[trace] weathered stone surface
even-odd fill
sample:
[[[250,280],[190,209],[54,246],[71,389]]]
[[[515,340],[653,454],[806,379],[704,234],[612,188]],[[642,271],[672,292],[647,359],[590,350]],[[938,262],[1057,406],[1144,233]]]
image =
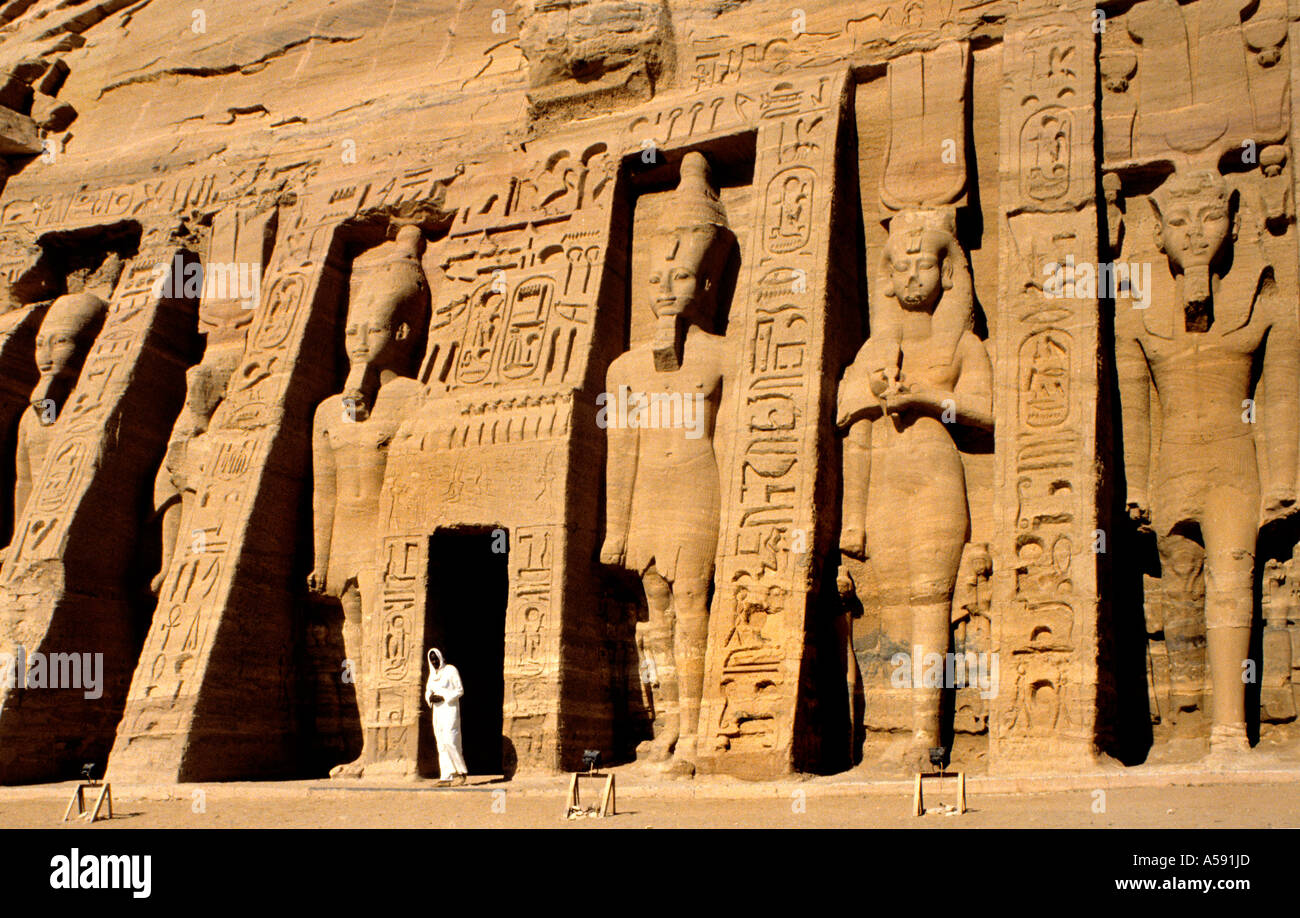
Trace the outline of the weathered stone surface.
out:
[[[1293,119],[1300,20],[1285,2],[822,2],[793,9],[765,0],[533,0],[520,4],[243,0],[229,9],[164,0],[0,4],[0,520],[7,543],[0,578],[0,742],[0,782],[61,780],[92,759],[118,779],[166,782],[297,776],[432,777],[438,760],[422,690],[431,646],[460,671],[465,760],[481,774],[576,769],[585,750],[676,775],[916,770],[937,748],[968,771],[1051,772],[1170,759],[1259,760],[1259,740],[1295,751],[1300,657],[1298,277]],[[53,653],[103,660],[95,690],[29,677]]]

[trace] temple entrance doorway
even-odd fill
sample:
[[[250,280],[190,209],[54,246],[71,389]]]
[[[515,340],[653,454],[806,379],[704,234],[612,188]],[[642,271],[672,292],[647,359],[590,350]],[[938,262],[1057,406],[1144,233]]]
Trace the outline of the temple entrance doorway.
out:
[[[431,647],[439,648],[448,662],[457,666],[464,688],[461,709],[462,748],[470,775],[502,774],[502,742],[504,679],[504,642],[508,587],[508,545],[504,531],[487,529],[467,530],[439,530],[431,537],[424,656]],[[438,774],[438,762],[429,709],[424,707],[421,718],[420,773],[429,777]],[[421,687],[429,672],[425,663]]]

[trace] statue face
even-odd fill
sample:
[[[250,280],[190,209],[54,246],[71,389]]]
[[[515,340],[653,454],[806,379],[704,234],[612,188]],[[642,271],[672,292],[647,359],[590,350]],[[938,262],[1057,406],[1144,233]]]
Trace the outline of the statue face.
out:
[[[937,303],[945,286],[943,267],[942,242],[930,233],[909,233],[901,238],[890,237],[888,244],[888,277],[893,289],[893,294],[905,309],[931,311]]]
[[[42,376],[57,377],[78,373],[80,365],[81,349],[79,337],[84,330],[84,323],[77,316],[60,309],[57,302],[50,309],[41,325],[37,336],[35,352],[37,366]]]
[[[1160,217],[1159,232],[1166,252],[1171,262],[1182,268],[1209,265],[1220,253],[1231,229],[1231,219],[1226,201],[1217,195],[1198,198],[1181,198],[1170,202]]]
[[[656,235],[652,241],[649,278],[651,306],[657,318],[679,315],[698,321],[705,320],[708,295],[715,279],[707,276],[701,272],[703,259],[716,234],[716,229],[708,226],[679,227]]]
[[[370,286],[355,291],[350,305],[345,333],[345,349],[351,363],[355,365],[368,364],[383,364],[401,357],[402,346],[398,343],[406,340],[409,330],[405,324],[395,321],[400,303],[400,294]]]

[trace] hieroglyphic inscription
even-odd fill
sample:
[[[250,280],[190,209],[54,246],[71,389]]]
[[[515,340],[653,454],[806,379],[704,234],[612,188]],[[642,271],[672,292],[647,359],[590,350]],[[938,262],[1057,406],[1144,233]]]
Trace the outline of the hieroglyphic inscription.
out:
[[[1092,131],[1093,57],[1087,10],[1078,6],[1057,14],[1049,7],[1022,13],[1008,25],[1004,48],[1002,200],[1003,220],[1001,296],[996,369],[1000,392],[1014,393],[1014,398],[997,400],[998,512],[994,625],[1004,687],[994,703],[991,740],[999,756],[1012,763],[1031,749],[1044,751],[1029,738],[1051,732],[1068,739],[1057,746],[1064,761],[1086,762],[1092,747],[1096,664],[1096,558],[1091,544],[1098,517],[1092,431],[1098,399],[1096,299],[1046,297],[1041,284],[1050,263],[1096,262],[1098,247]]]
[[[837,118],[844,84],[823,77],[798,83],[781,82],[762,94],[775,117],[759,121],[754,188],[759,205],[739,301],[733,304],[727,336],[736,338],[739,361],[735,377],[733,442],[724,448],[724,507],[706,666],[705,702],[700,721],[699,754],[708,769],[789,768],[810,578],[810,557],[822,355],[825,270]]]
[[[371,762],[387,760],[413,764],[418,756],[418,719],[421,713],[422,653],[428,578],[428,538],[419,534],[384,537],[380,559],[382,565],[379,603],[371,613],[377,621],[364,623],[364,632],[378,636],[370,644],[363,690],[373,693],[371,722],[362,725],[368,734],[366,745],[372,757]]]
[[[509,591],[505,639],[506,671],[505,732],[513,744],[519,764],[524,767],[554,767],[555,746],[544,743],[540,727],[559,713],[556,705],[560,654],[560,624],[554,601],[554,585],[558,576],[559,546],[553,526],[520,526],[510,534]]]

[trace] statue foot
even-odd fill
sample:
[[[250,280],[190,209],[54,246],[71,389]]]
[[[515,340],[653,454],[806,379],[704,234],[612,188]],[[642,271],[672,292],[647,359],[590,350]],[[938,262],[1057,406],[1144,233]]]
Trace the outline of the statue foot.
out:
[[[678,741],[678,733],[665,730],[664,734],[651,741],[644,742],[637,747],[637,757],[639,761],[646,761],[657,764],[665,762],[669,760]]]
[[[672,758],[660,765],[660,771],[664,776],[674,778],[684,778],[693,777],[695,773],[695,745],[694,738],[679,740],[676,745]]]
[[[692,778],[695,773],[695,764],[684,756],[674,755],[671,759],[661,764],[658,770],[661,775],[668,778]]]
[[[1204,760],[1207,765],[1228,767],[1248,764],[1252,758],[1245,725],[1216,725],[1212,727],[1210,739],[1210,751]]]
[[[331,770],[329,775],[331,779],[358,779],[363,776],[365,767],[359,760],[353,762],[336,766]]]

